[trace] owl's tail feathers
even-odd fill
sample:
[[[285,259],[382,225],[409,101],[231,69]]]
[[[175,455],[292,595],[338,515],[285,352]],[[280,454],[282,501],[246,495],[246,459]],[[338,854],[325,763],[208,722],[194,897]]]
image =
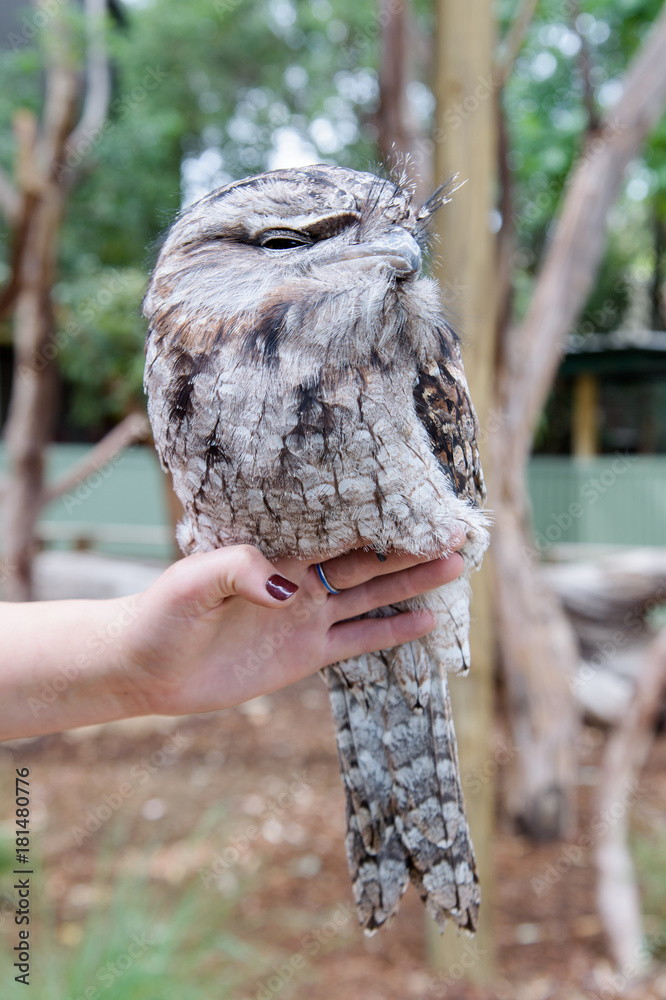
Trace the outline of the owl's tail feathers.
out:
[[[460,927],[473,932],[476,928],[480,898],[474,855],[467,825],[458,774],[458,761],[446,680],[441,678],[435,661],[431,665],[430,697],[423,712],[410,706],[396,677],[403,654],[412,666],[414,658],[407,645],[377,658],[392,665],[377,684],[377,665],[370,671],[366,656],[325,670],[336,724],[339,756],[347,800],[347,854],[361,926],[370,934],[395,914],[410,878],[442,931],[448,918]],[[365,677],[372,671],[373,681],[360,687],[355,682],[365,666]]]
[[[380,657],[371,655],[323,670],[328,687],[335,725],[341,771],[346,794],[347,812],[346,852],[361,926],[369,933],[373,933],[396,913],[401,899],[409,883],[409,868],[404,847],[391,811],[392,781],[385,754],[383,707],[387,689],[387,669]],[[362,686],[356,683],[355,669],[366,678],[373,677]]]
[[[475,858],[464,808],[452,715],[446,679],[433,663],[429,704],[421,715],[408,711],[400,723],[392,725],[385,740],[389,766],[392,772],[396,824],[408,852],[411,879],[441,931],[449,918],[461,928],[474,933],[478,920],[480,894]],[[402,708],[399,685],[394,683],[389,693],[393,703],[392,716],[398,717]]]

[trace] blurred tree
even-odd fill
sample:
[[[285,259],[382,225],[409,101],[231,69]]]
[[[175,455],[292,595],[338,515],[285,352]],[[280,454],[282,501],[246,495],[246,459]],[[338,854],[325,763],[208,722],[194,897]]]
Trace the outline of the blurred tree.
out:
[[[495,526],[492,564],[496,567],[495,594],[499,637],[516,742],[524,750],[518,759],[520,780],[513,786],[513,810],[531,833],[545,838],[560,835],[569,829],[574,784],[572,750],[575,721],[569,683],[576,665],[577,651],[570,628],[559,604],[538,576],[531,540],[526,482],[526,466],[535,429],[551,388],[567,338],[590,297],[604,252],[607,216],[622,186],[624,175],[652,129],[659,123],[666,105],[666,13],[664,9],[619,83],[617,102],[597,116],[585,78],[580,85],[580,99],[588,109],[588,127],[582,136],[580,156],[572,166],[556,221],[551,226],[526,312],[520,323],[504,330],[500,343],[496,398],[499,416],[490,439]]]
[[[14,311],[14,375],[5,434],[9,460],[9,474],[4,492],[5,554],[10,569],[3,596],[17,601],[31,598],[31,575],[37,518],[49,495],[44,482],[44,449],[51,436],[54,411],[55,358],[59,344],[54,338],[53,289],[56,274],[60,232],[68,192],[77,175],[63,166],[90,133],[103,126],[110,94],[108,62],[104,40],[105,0],[86,0],[83,19],[64,3],[50,14],[51,23],[45,48],[44,107],[40,123],[34,111],[23,108],[14,117],[16,167],[14,180],[4,173],[0,174],[0,201],[13,235],[7,283],[0,293],[0,314]]]
[[[411,183],[418,202],[425,201],[432,188],[432,157],[419,155],[423,145],[422,124],[410,105],[409,92],[419,82],[414,74],[414,57],[420,48],[412,5],[404,0],[381,0],[379,11],[382,27],[379,60],[379,103],[373,120],[377,128],[377,145],[384,162],[397,172],[404,173]]]
[[[80,95],[79,70],[74,29],[64,13],[55,14],[45,55],[44,109],[40,125],[32,112],[24,109],[14,118],[16,142],[16,188],[6,175],[2,181],[3,207],[13,231],[10,277],[0,296],[2,312],[14,311],[14,341],[15,369],[6,432],[10,471],[5,494],[5,553],[11,572],[5,585],[5,597],[21,601],[31,597],[31,572],[35,525],[44,498],[44,448],[50,436],[53,412],[54,368],[50,349],[53,330],[52,287],[55,275],[59,229],[63,216],[68,187],[56,170],[71,141],[76,141],[82,124],[98,122],[105,114],[108,97],[108,70],[103,43],[104,0],[88,0],[86,11],[87,45],[87,87],[79,126],[75,127]]]

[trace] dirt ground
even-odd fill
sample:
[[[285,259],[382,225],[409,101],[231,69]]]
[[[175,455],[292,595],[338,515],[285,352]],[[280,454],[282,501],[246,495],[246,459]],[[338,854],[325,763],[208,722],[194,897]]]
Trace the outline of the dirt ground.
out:
[[[317,677],[235,710],[177,720],[136,720],[0,747],[0,779],[4,791],[13,767],[31,767],[34,827],[43,860],[43,902],[56,916],[61,947],[75,949],[81,938],[84,913],[95,904],[94,860],[110,823],[125,823],[125,844],[118,858],[119,870],[140,869],[177,896],[186,883],[224,896],[230,905],[227,920],[236,938],[251,943],[262,960],[250,960],[244,983],[229,994],[238,1000],[279,995],[286,1000],[357,998],[368,1000],[433,1000],[441,996],[527,1000],[625,995],[620,980],[609,986],[610,969],[595,908],[592,851],[577,849],[566,854],[563,843],[537,847],[498,823],[495,841],[496,889],[492,903],[498,948],[496,979],[489,990],[462,988],[455,964],[438,978],[427,970],[424,948],[424,913],[411,888],[392,927],[368,940],[359,932],[353,910],[343,845],[344,807],[326,690]],[[634,823],[654,836],[664,835],[666,795],[666,737],[655,743],[634,810]],[[585,729],[580,749],[579,831],[587,830],[591,817],[591,798],[604,737],[598,730]],[[656,976],[650,986],[631,993],[635,997],[666,997],[666,975]],[[285,965],[293,971],[284,984],[278,978]],[[475,946],[464,939],[472,965]],[[564,873],[554,878],[557,863]]]

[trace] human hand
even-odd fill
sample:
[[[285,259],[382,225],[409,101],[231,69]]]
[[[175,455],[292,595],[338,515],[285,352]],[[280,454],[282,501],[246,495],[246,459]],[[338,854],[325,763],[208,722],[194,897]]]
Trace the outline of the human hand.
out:
[[[124,643],[125,669],[136,703],[136,714],[156,713],[177,715],[222,709],[275,690],[300,679],[325,666],[364,653],[393,647],[426,635],[435,628],[435,617],[429,610],[411,611],[384,618],[350,619],[381,607],[411,598],[456,579],[464,569],[460,553],[434,560],[410,555],[390,554],[381,563],[374,552],[360,549],[322,563],[328,582],[342,592],[332,596],[325,591],[314,566],[287,557],[270,563],[255,547],[240,545],[191,556],[172,565],[151,587],[135,597],[137,614]]]

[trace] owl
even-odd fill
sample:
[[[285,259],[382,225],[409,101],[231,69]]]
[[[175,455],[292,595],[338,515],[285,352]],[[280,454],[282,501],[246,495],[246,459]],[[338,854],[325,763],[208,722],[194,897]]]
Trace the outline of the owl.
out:
[[[319,165],[269,172],[223,186],[184,211],[168,233],[152,275],[143,306],[148,325],[145,385],[156,447],[185,511],[177,539],[185,554],[243,542],[258,546],[269,559],[287,556],[318,563],[358,547],[439,557],[449,553],[461,524],[467,533],[464,576],[419,598],[376,612],[386,616],[408,608],[427,607],[435,611],[439,625],[424,639],[333,665],[322,672],[329,690],[346,801],[346,852],[361,926],[370,934],[393,917],[410,880],[442,930],[447,919],[472,932],[476,926],[480,897],[473,850],[466,821],[446,674],[469,670],[469,572],[479,565],[488,541],[483,504],[485,492],[477,444],[477,423],[463,370],[458,340],[442,314],[436,283],[421,273],[428,223],[445,198],[442,189],[418,209],[406,184],[341,167]]]

